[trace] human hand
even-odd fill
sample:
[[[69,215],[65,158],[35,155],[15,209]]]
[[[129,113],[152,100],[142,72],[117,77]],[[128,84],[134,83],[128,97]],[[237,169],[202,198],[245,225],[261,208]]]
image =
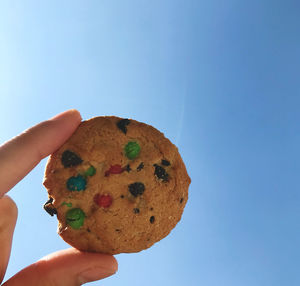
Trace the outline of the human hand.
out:
[[[1,180],[0,192],[0,284],[4,278],[10,255],[12,239],[17,217],[17,208],[13,200],[5,194],[39,163],[44,158],[59,148],[71,135],[75,130],[81,121],[81,117],[78,111],[74,110],[70,110],[56,116],[33,127],[9,141],[0,147],[0,182]],[[3,286],[28,285],[58,286],[62,285],[67,286],[81,285],[85,283],[101,279],[109,276],[113,274],[117,271],[117,262],[113,256],[104,254],[88,253],[81,252],[75,249],[66,249],[49,255],[22,270],[15,275],[3,284]]]

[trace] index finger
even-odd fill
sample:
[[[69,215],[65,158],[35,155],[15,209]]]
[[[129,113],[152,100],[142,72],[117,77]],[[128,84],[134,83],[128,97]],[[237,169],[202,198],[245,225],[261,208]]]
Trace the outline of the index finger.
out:
[[[80,113],[76,110],[69,110],[58,115],[31,128],[11,140],[0,146],[0,198],[32,170],[40,161],[42,159],[55,151],[69,138],[79,125],[81,121]]]

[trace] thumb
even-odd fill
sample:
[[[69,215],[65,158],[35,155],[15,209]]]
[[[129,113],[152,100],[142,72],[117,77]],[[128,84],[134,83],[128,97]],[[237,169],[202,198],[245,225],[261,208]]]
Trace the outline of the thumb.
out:
[[[40,286],[74,286],[81,285],[88,282],[99,280],[112,275],[117,271],[117,262],[113,256],[104,254],[94,253],[89,253],[81,252],[75,249],[68,249],[66,250],[59,251],[45,257],[40,260],[17,273],[17,274],[8,280],[3,286],[31,285]]]
[[[10,256],[13,234],[17,218],[17,208],[13,200],[9,196],[5,196],[0,199],[0,254],[0,285],[2,281],[5,274],[9,259]]]

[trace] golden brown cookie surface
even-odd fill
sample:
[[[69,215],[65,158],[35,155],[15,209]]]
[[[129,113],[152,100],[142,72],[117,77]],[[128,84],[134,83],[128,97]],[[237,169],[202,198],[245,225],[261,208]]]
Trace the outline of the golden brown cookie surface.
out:
[[[74,247],[86,251],[93,251],[114,254],[128,252],[137,252],[149,247],[166,236],[175,226],[180,219],[188,197],[188,188],[190,180],[183,162],[176,147],[157,130],[151,126],[136,121],[112,117],[98,117],[82,122],[70,139],[57,151],[50,156],[46,167],[44,184],[48,191],[50,199],[44,208],[51,214],[56,214],[59,221],[58,232],[65,241]]]

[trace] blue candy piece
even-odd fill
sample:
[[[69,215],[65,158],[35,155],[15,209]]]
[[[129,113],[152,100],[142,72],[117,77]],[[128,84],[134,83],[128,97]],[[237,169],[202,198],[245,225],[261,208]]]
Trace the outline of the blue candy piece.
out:
[[[68,189],[68,190],[73,191],[82,191],[86,189],[86,183],[87,183],[85,178],[81,175],[77,175],[75,178],[74,176],[69,178],[66,184]]]

